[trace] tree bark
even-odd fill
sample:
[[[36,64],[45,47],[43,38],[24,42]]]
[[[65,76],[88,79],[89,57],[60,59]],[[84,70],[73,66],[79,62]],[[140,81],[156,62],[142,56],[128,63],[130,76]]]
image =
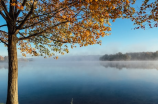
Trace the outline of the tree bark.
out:
[[[7,100],[6,104],[19,104],[18,99],[18,64],[17,53],[16,42],[17,44],[17,39],[16,35],[10,34],[9,33],[8,40],[8,85],[7,96]]]

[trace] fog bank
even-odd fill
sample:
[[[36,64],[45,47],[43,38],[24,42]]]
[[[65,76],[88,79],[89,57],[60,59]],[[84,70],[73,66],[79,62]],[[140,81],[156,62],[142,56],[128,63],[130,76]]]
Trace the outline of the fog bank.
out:
[[[110,67],[113,68],[121,69],[125,68],[126,69],[157,69],[158,71],[158,61],[101,61],[100,64],[106,68]]]

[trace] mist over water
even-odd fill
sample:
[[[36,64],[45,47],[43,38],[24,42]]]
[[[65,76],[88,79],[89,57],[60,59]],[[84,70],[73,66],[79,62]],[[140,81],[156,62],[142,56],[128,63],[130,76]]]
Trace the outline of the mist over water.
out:
[[[45,59],[41,58],[37,58],[33,61],[27,62],[19,62],[19,103],[22,104],[70,104],[72,97],[73,99],[73,104],[158,104],[158,78],[157,61],[146,61],[142,62],[138,61],[126,62],[111,62],[99,61],[99,56],[91,57],[93,56],[82,57],[74,56],[66,57],[59,57],[59,60],[55,60],[52,58]],[[5,103],[7,91],[7,77],[8,71],[6,68],[7,63],[0,63],[0,101]]]
[[[112,67],[110,68],[124,69],[122,68],[129,69],[157,69],[158,71],[158,61],[101,61],[100,64],[106,68]]]

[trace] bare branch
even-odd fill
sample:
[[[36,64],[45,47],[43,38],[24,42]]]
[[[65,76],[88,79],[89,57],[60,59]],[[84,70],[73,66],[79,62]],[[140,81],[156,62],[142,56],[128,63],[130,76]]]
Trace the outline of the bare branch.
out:
[[[18,32],[21,36],[25,37],[22,33]]]
[[[34,10],[34,2],[33,2],[30,12],[29,12],[22,22],[17,28],[17,29],[21,29],[24,25],[29,17],[30,17]]]
[[[2,25],[0,27],[3,27],[8,25],[6,24]]]
[[[0,11],[0,13],[2,16],[6,21],[6,22],[10,22],[9,21],[5,15]]]

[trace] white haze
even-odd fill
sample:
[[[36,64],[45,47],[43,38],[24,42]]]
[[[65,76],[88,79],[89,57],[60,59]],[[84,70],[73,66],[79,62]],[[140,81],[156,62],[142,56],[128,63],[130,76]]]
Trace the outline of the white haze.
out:
[[[58,66],[63,65],[72,65],[74,66],[78,64],[82,66],[83,65],[87,65],[85,64],[89,65],[92,64],[94,66],[99,64],[101,66],[106,68],[110,68],[111,66],[111,68],[122,69],[158,69],[158,61],[99,61],[99,57],[100,59],[101,55],[86,55],[88,56],[81,55],[83,56],[79,55],[81,56],[59,56],[59,60],[58,58],[57,60],[52,57],[51,58],[47,58],[39,57],[33,58],[33,61],[25,62],[19,62],[19,66],[23,66],[27,65],[31,66],[32,65],[38,65],[46,63],[51,66],[52,65]],[[0,62],[0,69],[7,69],[7,67],[8,63],[6,62]]]
[[[58,62],[62,61],[63,62],[76,61],[99,61],[99,58],[102,56],[100,55],[79,55],[75,56],[59,56],[59,58],[57,60],[52,57],[48,58],[38,57],[32,59],[35,61],[39,61],[48,62],[52,62],[50,61],[54,62]]]

